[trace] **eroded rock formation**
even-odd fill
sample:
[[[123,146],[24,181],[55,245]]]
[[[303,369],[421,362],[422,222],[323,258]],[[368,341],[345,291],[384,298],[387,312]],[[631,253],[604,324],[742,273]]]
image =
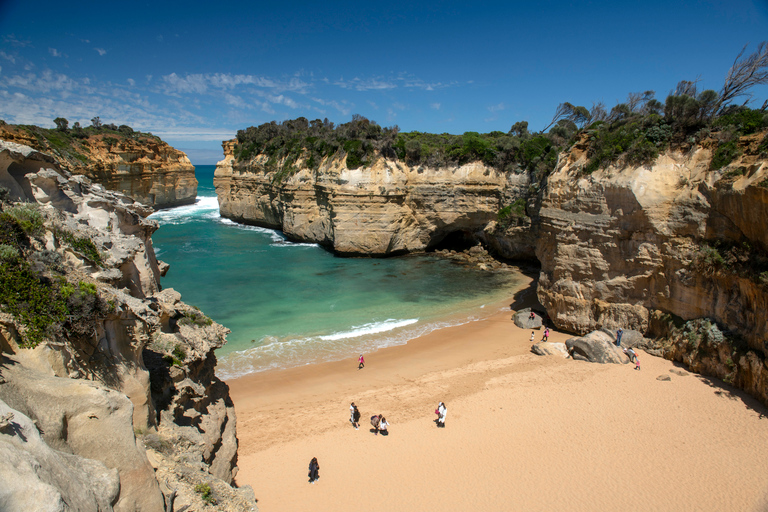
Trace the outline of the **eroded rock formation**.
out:
[[[282,230],[290,239],[319,243],[342,255],[389,255],[422,251],[435,246],[451,233],[464,232],[478,236],[495,218],[513,190],[527,188],[528,178],[523,174],[505,174],[477,162],[446,168],[411,167],[399,162],[379,157],[372,166],[351,170],[347,168],[345,158],[325,159],[317,172],[303,166],[301,161],[295,163],[299,171],[284,177],[269,167],[267,157],[262,155],[241,163],[234,157],[234,140],[223,143],[225,159],[218,163],[214,179],[222,216],[236,221]]]
[[[0,504],[9,510],[22,510],[26,492],[41,491],[50,510],[60,510],[61,503],[73,510],[164,511],[164,495],[176,490],[176,507],[205,506],[195,485],[208,485],[223,510],[253,510],[255,506],[251,488],[235,489],[230,486],[237,471],[236,417],[226,384],[214,377],[215,350],[225,343],[228,330],[180,300],[180,295],[171,289],[160,291],[159,276],[168,266],[156,260],[150,237],[158,224],[145,218],[152,210],[123,195],[108,191],[83,176],[72,176],[57,167],[51,158],[24,146],[0,141],[0,186],[11,189],[12,196],[34,204],[45,222],[40,232],[30,237],[26,251],[35,265],[53,269],[45,279],[69,283],[70,290],[85,290],[78,312],[70,310],[65,324],[52,330],[35,348],[29,348],[28,326],[10,314],[0,313],[0,416],[13,415],[0,432],[0,476],[12,473],[17,462],[27,477],[22,484],[0,489]]]
[[[194,168],[186,154],[172,147],[157,137],[135,132],[136,136],[127,136],[117,133],[104,133],[82,138],[74,138],[61,133],[57,134],[62,140],[58,147],[43,137],[37,137],[22,128],[0,123],[0,139],[29,146],[52,157],[59,167],[76,175],[83,175],[110,190],[120,192],[139,202],[157,209],[194,203],[197,195],[197,182]]]

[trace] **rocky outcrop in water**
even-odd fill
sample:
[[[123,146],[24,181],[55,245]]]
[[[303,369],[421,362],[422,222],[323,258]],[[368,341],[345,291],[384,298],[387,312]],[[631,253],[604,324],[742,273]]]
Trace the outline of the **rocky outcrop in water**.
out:
[[[214,180],[222,216],[236,221],[280,230],[293,240],[319,243],[340,254],[381,256],[423,251],[436,246],[452,233],[465,233],[479,236],[517,190],[527,189],[528,177],[524,174],[505,174],[477,162],[446,168],[412,167],[398,161],[378,158],[371,166],[347,169],[345,157],[327,158],[316,171],[302,165],[302,160],[296,163],[297,172],[284,177],[278,170],[270,168],[264,154],[242,162],[234,158],[234,140],[223,143],[225,159],[217,164]]]
[[[130,130],[124,133],[106,129],[81,137],[74,137],[71,132],[0,124],[0,139],[29,146],[53,157],[60,168],[76,175],[83,175],[110,190],[120,192],[143,204],[159,209],[194,203],[197,195],[197,182],[194,168],[186,154],[170,146],[158,137]]]
[[[33,341],[34,325],[46,317],[44,308],[26,316],[11,315],[5,303],[0,314],[0,416],[7,419],[0,427],[0,476],[22,471],[26,478],[0,490],[0,504],[4,510],[25,510],[31,492],[40,492],[39,510],[165,510],[165,501],[174,493],[177,510],[219,501],[219,510],[255,510],[251,488],[236,489],[230,486],[237,471],[236,417],[226,384],[215,377],[215,350],[225,343],[228,330],[181,301],[178,292],[159,289],[159,276],[168,266],[156,260],[150,237],[158,224],[145,218],[151,210],[123,195],[108,191],[83,176],[72,176],[58,168],[51,158],[24,146],[0,141],[0,186],[11,189],[11,195],[37,206],[28,208],[3,204],[3,222],[16,234],[0,243],[0,262],[23,278],[33,272],[36,293],[48,293],[52,312],[65,303],[67,314],[48,324],[40,341]],[[23,236],[12,217],[42,219],[41,225]]]

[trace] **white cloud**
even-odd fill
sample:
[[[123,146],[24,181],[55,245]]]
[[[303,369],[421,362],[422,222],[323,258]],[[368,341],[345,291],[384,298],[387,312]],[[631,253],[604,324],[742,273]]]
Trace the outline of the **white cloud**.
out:
[[[10,34],[3,37],[4,42],[8,43],[15,47],[27,47],[31,46],[31,42],[28,40],[19,40],[14,34]]]
[[[441,103],[436,103],[438,102],[430,104],[430,107],[435,110],[440,110],[441,106]]]
[[[104,56],[107,52],[105,49],[101,48],[94,48],[98,53],[100,56]]]
[[[14,56],[7,54],[6,52],[0,51],[0,57],[1,57],[9,61],[13,64],[15,64],[16,61]]]
[[[214,130],[209,130],[193,128],[185,128],[180,127],[176,128],[157,130],[151,133],[165,139],[166,138],[178,140],[192,141],[196,140],[217,141],[229,140],[236,136],[236,131],[220,129]]]
[[[393,89],[397,87],[393,82],[377,78],[367,79],[364,80],[357,77],[349,81],[347,81],[341,78],[333,83],[336,85],[345,89],[354,89],[358,91],[381,90]]]
[[[271,89],[274,93],[289,92],[305,93],[311,85],[298,78],[294,77],[287,81],[283,81],[270,78],[251,75],[219,73],[211,74],[189,74],[182,76],[173,73],[162,77],[163,83],[161,90],[167,94],[203,93],[208,92],[209,88],[221,90],[232,90],[241,86],[250,86],[263,89]]]
[[[342,114],[346,116],[351,113],[351,109],[354,105],[350,104],[346,101],[338,102],[334,100],[329,101],[318,98],[310,98],[314,101],[324,106],[329,106],[334,108]]]
[[[496,112],[505,110],[506,106],[503,102],[499,103],[500,104],[489,106],[487,109],[491,112]]]
[[[226,103],[235,107],[242,108],[252,108],[252,105],[247,104],[240,96],[228,94],[224,95]]]
[[[129,78],[128,77],[127,82],[131,87],[135,86],[135,82],[136,83],[134,79]]]
[[[0,81],[0,88],[20,88],[30,92],[48,93],[52,91],[72,91],[79,88],[88,91],[88,84],[85,80],[79,84],[74,80],[65,75],[46,70],[42,74],[28,73],[24,75],[16,75],[3,77]]]
[[[54,57],[61,57],[62,55],[57,49],[53,48],[48,48],[50,54]]]

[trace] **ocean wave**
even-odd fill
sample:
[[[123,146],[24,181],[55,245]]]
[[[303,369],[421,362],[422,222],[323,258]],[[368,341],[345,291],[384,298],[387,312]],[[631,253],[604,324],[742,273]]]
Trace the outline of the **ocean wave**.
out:
[[[269,246],[274,247],[319,247],[319,244],[315,243],[311,243],[293,242],[286,240],[282,239],[281,241],[273,243]]]
[[[280,232],[273,229],[239,223],[223,217],[218,220],[221,224],[247,231],[251,231],[270,235],[274,242],[287,242]]]
[[[155,212],[148,217],[151,219],[156,220],[161,224],[178,224],[186,222],[191,219],[200,217],[214,212],[217,216],[219,207],[217,197],[203,196],[198,196],[194,204],[176,207]]]
[[[260,340],[258,345],[247,349],[229,353],[219,358],[216,374],[223,380],[238,378],[249,374],[272,370],[277,370],[320,363],[338,361],[349,358],[356,358],[359,353],[368,354],[389,347],[407,344],[411,340],[427,335],[438,330],[468,323],[482,319],[485,315],[472,315],[461,319],[443,320],[419,323],[418,319],[394,320],[368,324],[341,333],[319,336],[279,339],[273,336],[266,336]]]
[[[353,327],[350,331],[342,332],[318,337],[324,341],[332,341],[363,336],[373,334],[377,334],[389,331],[418,322],[418,317],[414,319],[400,320],[389,319],[382,322],[375,322]]]

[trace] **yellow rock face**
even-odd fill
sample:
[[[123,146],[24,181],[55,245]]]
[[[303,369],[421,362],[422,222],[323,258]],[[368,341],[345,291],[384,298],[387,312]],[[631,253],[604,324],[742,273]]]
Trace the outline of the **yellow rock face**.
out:
[[[740,332],[754,349],[768,351],[764,338],[768,325],[768,293],[754,276],[733,274],[726,271],[707,274],[693,268],[692,263],[704,246],[720,243],[740,245],[747,243],[764,251],[768,248],[768,189],[763,185],[768,177],[768,161],[757,152],[749,152],[750,138],[743,138],[743,155],[724,169],[710,171],[711,151],[705,146],[685,152],[666,152],[650,165],[600,169],[589,175],[580,172],[587,159],[578,149],[562,157],[559,165],[550,177],[542,198],[536,253],[542,267],[538,293],[539,299],[559,327],[575,332],[585,333],[602,327],[632,329],[653,334],[652,313],[658,311],[672,313],[684,319],[709,318]]]
[[[261,156],[247,162],[237,162],[233,156],[234,141],[224,142],[225,159],[218,163],[214,179],[222,216],[238,221],[282,230],[289,237],[296,240],[320,243],[341,254],[357,255],[388,255],[423,250],[438,243],[449,234],[458,231],[481,232],[486,225],[497,217],[509,181],[505,175],[477,162],[457,167],[441,168],[411,167],[381,158],[369,167],[348,170],[345,159],[325,160],[317,172],[302,166],[302,162],[297,162],[298,172],[280,181],[275,171],[265,169],[266,158]]]

